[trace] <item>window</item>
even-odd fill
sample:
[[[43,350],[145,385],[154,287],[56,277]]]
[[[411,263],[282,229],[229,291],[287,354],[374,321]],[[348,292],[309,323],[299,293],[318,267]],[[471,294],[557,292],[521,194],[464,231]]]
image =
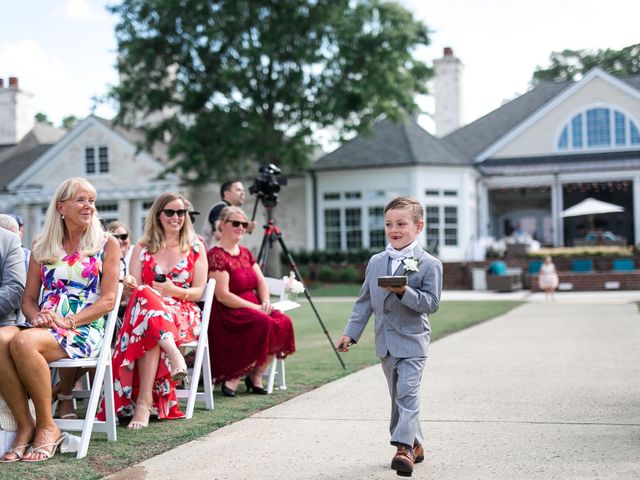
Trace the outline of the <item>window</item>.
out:
[[[104,146],[99,147],[85,147],[85,169],[87,175],[93,175],[97,173],[103,174],[109,172],[109,168],[108,147]]]
[[[380,249],[385,247],[386,243],[384,224],[384,207],[369,207],[369,247],[373,249]]]
[[[426,206],[426,233],[427,249],[434,249],[435,246],[439,244],[440,228],[440,207],[436,206]]]
[[[444,206],[444,246],[458,246],[458,223],[457,206]]]
[[[353,191],[351,192],[345,192],[345,199],[350,200],[356,199],[360,199],[361,197],[361,192],[357,191]]]
[[[445,190],[444,192],[444,196],[447,197],[457,197],[458,193],[457,191],[453,190]]]
[[[341,245],[340,238],[340,209],[325,209],[324,213],[325,233],[325,250],[334,251],[340,250]]]
[[[451,246],[453,247],[458,246],[458,206],[426,206],[426,234],[427,248],[432,250],[438,245]]]
[[[95,149],[92,147],[86,147],[85,150],[85,164],[86,174],[90,175],[91,174],[95,174],[96,170],[95,155]]]
[[[594,148],[640,146],[640,136],[635,121],[619,111],[604,107],[597,107],[588,109],[575,115],[562,129],[557,144],[557,149],[561,151],[568,150],[581,150]]]
[[[118,210],[118,203],[100,203],[95,205],[100,219],[105,225],[112,221],[119,219]]]
[[[347,249],[357,249],[362,248],[362,238],[361,215],[361,208],[348,208],[345,210],[346,220],[346,243]]]
[[[425,195],[428,196],[439,196],[439,191],[437,190],[433,190],[429,189],[425,191]]]
[[[336,192],[325,192],[323,196],[324,200],[339,200],[340,198],[340,193]]]

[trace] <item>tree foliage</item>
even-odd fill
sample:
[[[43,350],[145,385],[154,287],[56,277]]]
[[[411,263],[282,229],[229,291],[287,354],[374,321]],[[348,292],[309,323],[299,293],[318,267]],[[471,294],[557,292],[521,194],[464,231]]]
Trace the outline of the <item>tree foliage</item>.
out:
[[[35,120],[40,123],[51,125],[53,125],[52,121],[51,121],[45,113],[39,112],[34,115]]]
[[[120,16],[116,31],[118,43],[121,82],[109,95],[120,104],[116,122],[131,124],[142,118],[151,123],[147,130],[148,143],[169,137],[173,168],[193,183],[203,183],[213,178],[246,173],[254,163],[277,163],[284,167],[303,167],[314,148],[313,132],[327,126],[335,127],[340,138],[368,129],[382,114],[398,119],[403,110],[415,112],[414,94],[426,92],[426,82],[432,73],[429,67],[415,58],[415,50],[429,43],[428,28],[397,3],[383,0],[124,0],[111,11]]]
[[[620,50],[607,49],[591,50],[574,50],[566,49],[560,52],[553,52],[550,56],[550,64],[547,68],[537,67],[533,75],[532,83],[535,84],[541,81],[572,81],[577,80],[584,74],[596,66],[616,76],[631,75],[640,73],[640,43],[625,47]]]
[[[74,115],[68,115],[63,118],[61,122],[61,127],[70,130],[78,124],[79,120],[79,118]]]

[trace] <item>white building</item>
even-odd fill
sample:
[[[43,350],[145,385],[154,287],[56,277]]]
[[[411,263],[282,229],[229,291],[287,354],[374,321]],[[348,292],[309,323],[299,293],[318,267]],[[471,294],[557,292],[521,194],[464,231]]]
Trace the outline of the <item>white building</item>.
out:
[[[596,67],[577,82],[545,82],[483,117],[440,138],[433,137],[408,116],[398,125],[384,119],[376,125],[372,136],[360,136],[319,160],[311,169],[309,188],[313,193],[308,212],[310,221],[308,247],[331,250],[381,248],[384,244],[382,209],[391,198],[403,194],[415,196],[426,208],[426,228],[420,240],[427,248],[436,249],[443,261],[469,260],[475,240],[486,236],[501,237],[519,227],[545,245],[570,245],[586,233],[588,218],[580,217],[563,219],[560,213],[588,196],[624,207],[624,212],[595,217],[596,228],[611,231],[633,245],[640,239],[640,75],[618,79]],[[459,73],[462,69],[450,68],[448,72]],[[447,129],[453,117],[447,114]]]

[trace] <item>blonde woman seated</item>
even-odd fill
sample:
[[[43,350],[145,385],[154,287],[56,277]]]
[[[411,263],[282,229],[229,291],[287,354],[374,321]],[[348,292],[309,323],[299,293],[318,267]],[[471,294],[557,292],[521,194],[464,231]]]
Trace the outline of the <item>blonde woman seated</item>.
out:
[[[22,309],[28,323],[32,328],[6,327],[0,328],[0,393],[6,401],[18,425],[14,445],[0,460],[4,462],[26,461],[35,462],[51,458],[64,438],[51,415],[51,377],[47,362],[68,358],[84,358],[98,356],[101,347],[105,324],[103,316],[114,308],[118,282],[118,265],[120,252],[116,241],[104,232],[96,216],[96,192],[93,186],[83,178],[71,178],[61,184],[48,208],[42,234],[36,240],[32,250]],[[62,389],[71,391],[74,377],[72,373],[62,378]],[[29,410],[28,397],[33,400],[36,416],[35,426]]]
[[[186,210],[184,197],[177,193],[164,193],[156,199],[146,219],[143,236],[134,248],[129,265],[129,272],[124,281],[124,287],[133,291],[124,316],[123,325],[118,334],[113,359],[116,413],[120,416],[134,416],[127,427],[134,429],[146,428],[152,411],[156,411],[159,419],[175,419],[185,417],[179,408],[175,390],[176,382],[187,374],[185,361],[178,348],[181,343],[195,341],[200,334],[201,312],[195,303],[202,295],[207,277],[207,262],[203,245],[198,241]],[[104,418],[104,412],[100,412],[100,418]]]
[[[208,252],[209,276],[216,280],[215,300],[211,312],[209,331],[210,351],[213,375],[225,396],[235,397],[237,388],[243,375],[247,391],[256,394],[267,394],[262,384],[263,373],[274,355],[283,358],[295,351],[294,333],[291,318],[276,310],[270,304],[268,287],[261,270],[249,250],[239,244],[250,222],[239,207],[228,206],[222,210],[217,225],[220,236],[219,243]]]

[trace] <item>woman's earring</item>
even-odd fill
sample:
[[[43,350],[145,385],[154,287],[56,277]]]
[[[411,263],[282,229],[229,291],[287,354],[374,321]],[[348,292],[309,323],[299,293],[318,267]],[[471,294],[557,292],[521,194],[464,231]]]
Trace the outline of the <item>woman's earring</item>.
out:
[[[62,212],[61,217],[63,221],[65,218],[64,214]]]

